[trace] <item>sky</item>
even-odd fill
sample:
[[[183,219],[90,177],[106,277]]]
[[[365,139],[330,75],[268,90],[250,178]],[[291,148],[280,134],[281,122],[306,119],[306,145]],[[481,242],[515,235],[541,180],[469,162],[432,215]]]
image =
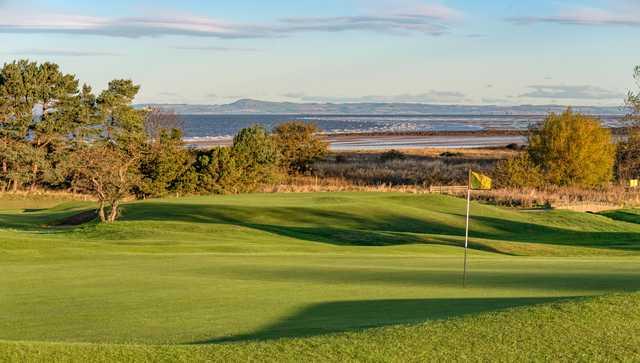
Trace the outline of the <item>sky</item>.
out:
[[[87,1],[73,0],[0,0],[0,63],[26,58],[39,62],[50,61],[60,64],[64,72],[73,73],[99,91],[113,78],[129,78],[142,86],[136,102],[210,104],[227,103],[244,98],[277,101],[308,102],[408,102],[450,104],[498,104],[622,105],[626,93],[636,87],[632,77],[634,65],[640,65],[640,0],[440,0],[213,0],[209,1],[131,0]]]

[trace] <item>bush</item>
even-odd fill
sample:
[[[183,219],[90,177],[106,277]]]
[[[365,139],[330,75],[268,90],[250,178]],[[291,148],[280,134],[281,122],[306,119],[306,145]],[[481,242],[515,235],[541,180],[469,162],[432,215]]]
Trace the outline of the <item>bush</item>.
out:
[[[534,164],[529,155],[525,153],[513,158],[500,161],[496,166],[494,173],[494,175],[496,186],[503,188],[538,188],[544,186],[544,176],[540,168]]]
[[[222,194],[227,193],[236,193],[240,191],[239,183],[241,171],[237,166],[235,160],[232,155],[230,148],[218,147],[213,149],[204,151],[199,151],[193,164],[191,173],[187,173],[183,179],[181,189],[185,192],[191,192],[194,190],[201,192]],[[195,186],[189,184],[195,182]],[[196,176],[192,177],[193,172]]]
[[[396,160],[405,160],[407,156],[403,153],[397,150],[389,150],[380,155],[380,161],[384,163],[384,162],[388,162]]]
[[[539,128],[532,130],[529,139],[529,154],[533,163],[541,168],[547,182],[554,185],[563,186],[593,187],[603,185],[612,180],[615,155],[615,149],[610,131],[602,127],[598,119],[574,113],[569,109],[561,115],[550,114]]]
[[[464,154],[460,152],[453,152],[447,151],[440,154],[440,157],[449,158],[456,157],[460,157],[464,156]]]
[[[282,173],[278,166],[280,153],[274,141],[263,127],[257,125],[241,130],[234,138],[233,145],[231,148],[231,156],[235,165],[240,171],[235,188],[237,192],[248,192],[255,191],[260,185],[265,184],[273,183],[280,178]]]
[[[626,141],[622,141],[618,145],[616,156],[615,173],[618,180],[623,183],[631,179],[636,179],[640,178],[640,131],[634,131]]]
[[[298,174],[307,172],[311,169],[311,165],[325,156],[328,150],[328,144],[321,140],[317,135],[319,131],[315,124],[296,121],[279,124],[274,130],[273,135],[274,140],[280,152],[280,162],[283,168],[292,174]]]
[[[136,191],[139,196],[146,196],[159,197],[165,195],[170,192],[176,191],[177,185],[177,181],[189,166],[190,160],[189,152],[184,147],[182,140],[182,135],[179,130],[175,129],[170,131],[166,130],[159,131],[157,139],[148,144],[142,154],[142,159],[140,164],[141,182]]]

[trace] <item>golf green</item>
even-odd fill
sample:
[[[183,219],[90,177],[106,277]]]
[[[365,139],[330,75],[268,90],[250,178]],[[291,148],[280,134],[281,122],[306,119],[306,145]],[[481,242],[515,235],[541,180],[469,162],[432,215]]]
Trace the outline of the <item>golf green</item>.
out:
[[[56,222],[92,206],[83,202],[69,202],[47,209],[38,209],[38,200],[0,210],[0,340],[77,343],[194,344],[198,345],[237,344],[281,338],[302,338],[334,333],[359,332],[366,328],[427,323],[449,318],[464,318],[515,307],[533,307],[566,300],[579,301],[588,296],[637,291],[640,287],[640,225],[614,214],[598,215],[557,211],[526,212],[478,204],[472,205],[470,271],[468,288],[462,288],[462,268],[465,201],[451,197],[427,195],[363,193],[316,193],[197,197],[136,202],[125,206],[122,220],[112,225],[54,226]]]

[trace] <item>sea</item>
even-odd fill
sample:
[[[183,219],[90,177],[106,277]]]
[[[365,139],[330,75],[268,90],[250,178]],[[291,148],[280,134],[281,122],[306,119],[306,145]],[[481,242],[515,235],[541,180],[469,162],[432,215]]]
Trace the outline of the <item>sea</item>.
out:
[[[546,115],[482,115],[477,115],[181,115],[183,122],[186,142],[197,142],[216,141],[229,139],[242,129],[257,124],[261,125],[270,130],[281,123],[294,120],[315,123],[322,132],[328,134],[389,133],[428,131],[473,131],[496,130],[524,130],[542,121]],[[624,126],[623,116],[600,116],[604,126],[613,128]]]

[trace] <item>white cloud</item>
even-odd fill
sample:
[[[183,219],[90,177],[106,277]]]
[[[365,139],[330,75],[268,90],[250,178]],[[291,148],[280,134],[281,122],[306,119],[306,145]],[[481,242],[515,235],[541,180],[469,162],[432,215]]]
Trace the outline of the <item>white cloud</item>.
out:
[[[6,52],[2,52],[2,54],[16,55],[21,56],[40,56],[63,57],[81,57],[104,56],[118,56],[121,54],[109,52],[90,51],[72,50],[48,49],[25,49],[23,50],[19,50]]]
[[[452,91],[441,91],[431,90],[431,91],[419,94],[388,95],[390,96],[371,95],[358,97],[336,97],[314,96],[309,96],[301,94],[292,94],[288,96],[298,96],[292,98],[296,98],[304,102],[316,102],[339,103],[461,103],[470,101],[464,93]]]
[[[134,38],[176,35],[210,37],[222,39],[261,38],[281,37],[292,34],[308,32],[335,32],[356,31],[377,32],[393,34],[415,34],[440,35],[448,32],[448,23],[458,14],[455,10],[439,5],[415,9],[411,12],[399,12],[383,15],[344,16],[340,17],[299,17],[283,19],[269,24],[238,24],[204,17],[190,16],[153,17],[149,16],[113,18],[63,14],[36,14],[25,11],[6,11],[0,14],[0,33],[36,33],[90,35]]]
[[[196,51],[219,52],[259,52],[260,50],[256,48],[229,47],[217,46],[174,46],[173,49],[189,51]]]
[[[618,1],[610,1],[611,6],[607,9],[588,7],[577,7],[565,8],[555,14],[549,15],[529,15],[509,18],[508,20],[514,23],[522,25],[541,23],[552,23],[566,25],[593,26],[617,26],[640,27],[640,2],[629,0],[620,0]]]
[[[610,100],[617,99],[621,100],[625,97],[625,93],[616,92],[593,86],[583,85],[575,85],[571,86],[563,85],[534,85],[527,87],[532,90],[519,96],[519,97],[524,98],[564,99],[583,100]]]

